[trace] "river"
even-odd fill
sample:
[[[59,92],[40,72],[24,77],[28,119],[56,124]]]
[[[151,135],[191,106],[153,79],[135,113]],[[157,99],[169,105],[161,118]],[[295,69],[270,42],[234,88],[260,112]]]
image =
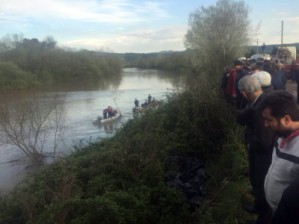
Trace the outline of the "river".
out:
[[[133,118],[132,110],[135,98],[139,100],[140,104],[146,100],[149,94],[157,100],[164,100],[168,94],[179,87],[181,82],[181,77],[156,70],[130,68],[122,69],[121,79],[116,82],[118,84],[106,86],[102,84],[88,88],[72,88],[68,86],[66,90],[60,90],[59,94],[64,95],[64,123],[66,128],[63,134],[63,141],[59,142],[58,153],[59,157],[67,155],[74,150],[74,146],[83,145],[83,146],[95,141],[99,141],[104,138],[110,137],[114,134],[116,129],[120,127],[129,120]],[[9,190],[24,178],[32,169],[31,163],[17,147],[12,145],[2,144],[0,148],[0,192],[5,192]],[[119,108],[122,114],[121,118],[109,126],[95,125],[93,121],[98,117],[102,115],[102,110],[109,105],[116,108]],[[47,143],[46,147],[51,148],[51,143]],[[54,94],[50,90],[47,94]]]

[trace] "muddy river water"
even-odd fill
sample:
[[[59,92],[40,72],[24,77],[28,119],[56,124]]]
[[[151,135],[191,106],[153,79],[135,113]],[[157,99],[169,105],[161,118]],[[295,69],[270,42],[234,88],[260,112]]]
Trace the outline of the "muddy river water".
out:
[[[63,140],[58,147],[59,156],[64,156],[68,154],[74,149],[73,145],[83,145],[112,136],[117,128],[119,128],[130,119],[133,119],[132,110],[135,98],[139,100],[140,104],[146,100],[149,94],[157,100],[161,100],[165,99],[167,94],[171,94],[172,91],[180,86],[181,78],[179,77],[156,70],[150,70],[130,68],[125,68],[122,72],[121,80],[118,81],[117,85],[113,85],[112,87],[102,86],[82,90],[74,89],[68,87],[67,90],[60,90],[60,94],[64,94],[64,121],[66,128],[63,135]],[[27,173],[31,171],[31,163],[17,147],[13,145],[2,144],[0,147],[0,192],[4,192],[10,189],[26,176]],[[122,115],[120,119],[108,126],[96,125],[93,122],[97,117],[102,115],[102,110],[109,105],[120,109]],[[51,149],[51,142],[48,143]],[[47,144],[44,149],[47,150]]]

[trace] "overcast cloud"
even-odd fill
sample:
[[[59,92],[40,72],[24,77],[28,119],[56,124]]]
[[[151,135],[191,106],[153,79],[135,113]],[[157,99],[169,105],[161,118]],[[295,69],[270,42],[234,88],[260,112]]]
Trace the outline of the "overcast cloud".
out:
[[[189,14],[199,7],[215,4],[217,0],[192,0],[186,1],[174,0],[64,0],[0,0],[0,23],[2,36],[9,34],[22,34],[27,38],[37,38],[41,40],[48,36],[52,36],[62,46],[78,49],[84,48],[93,50],[106,49],[116,52],[150,52],[170,50],[184,50],[184,36],[187,31]],[[260,28],[256,31],[249,27],[252,38],[252,44],[256,43],[257,38],[260,43],[273,44],[279,44],[281,39],[281,21],[284,20],[284,40],[288,43],[299,42],[299,17],[298,13],[299,1],[291,0],[278,1],[262,0],[245,0],[251,9],[250,16],[253,28],[260,23]]]

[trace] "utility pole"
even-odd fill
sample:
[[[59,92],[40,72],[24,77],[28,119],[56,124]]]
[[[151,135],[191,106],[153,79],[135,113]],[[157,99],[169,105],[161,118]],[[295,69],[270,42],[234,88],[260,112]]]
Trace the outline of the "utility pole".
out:
[[[257,48],[256,52],[258,55],[259,51],[258,53],[258,46],[259,48],[258,43],[258,39],[256,40],[257,44]]]
[[[284,25],[283,21],[281,21],[281,48],[283,45],[283,35]]]

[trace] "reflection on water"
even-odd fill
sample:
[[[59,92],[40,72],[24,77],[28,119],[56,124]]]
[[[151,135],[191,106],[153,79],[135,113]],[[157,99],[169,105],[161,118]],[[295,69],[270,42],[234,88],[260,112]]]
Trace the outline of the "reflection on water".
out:
[[[105,123],[101,123],[98,119],[97,117],[97,119],[93,121],[93,124],[99,128],[100,129],[104,129],[104,130],[107,135],[110,135],[114,133],[114,131],[118,124],[118,121],[116,120],[111,122]]]
[[[111,137],[115,132],[119,128],[130,119],[133,118],[132,109],[136,97],[141,103],[146,100],[149,94],[157,100],[163,100],[170,89],[176,88],[183,82],[181,77],[155,70],[130,69],[128,68],[123,70],[121,79],[104,82],[84,83],[73,85],[66,85],[65,88],[59,87],[60,94],[64,97],[64,117],[66,129],[63,134],[63,140],[57,148],[59,155],[66,155],[73,151],[73,145],[85,145],[92,142]],[[7,190],[19,180],[23,178],[24,174],[29,170],[26,167],[30,166],[28,160],[22,160],[9,163],[7,162],[19,158],[25,157],[15,146],[2,145],[0,148],[0,176],[1,180],[0,185],[0,190]],[[102,125],[96,125],[92,122],[99,116],[102,116],[103,109],[109,106],[120,109],[122,116],[116,121],[110,124]],[[45,151],[47,151],[47,146],[51,149],[51,143],[45,147]],[[49,90],[47,94],[53,94],[53,90]]]
[[[103,124],[105,132],[107,133],[105,134],[112,134],[114,129],[113,126],[112,122],[111,124]]]

